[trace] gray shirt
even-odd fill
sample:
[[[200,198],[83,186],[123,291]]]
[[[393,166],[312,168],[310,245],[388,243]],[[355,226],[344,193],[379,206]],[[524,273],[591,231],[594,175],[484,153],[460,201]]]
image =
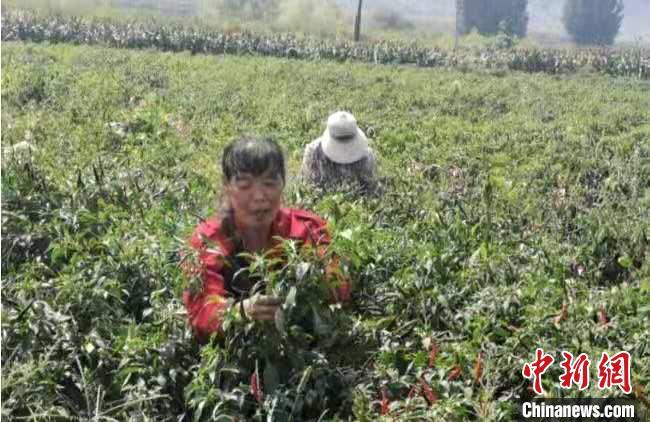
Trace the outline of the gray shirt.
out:
[[[304,152],[301,173],[303,181],[313,184],[326,190],[349,189],[355,190],[359,189],[364,193],[372,193],[377,190],[376,153],[370,148],[366,156],[355,162],[347,164],[341,164],[331,161],[324,153],[321,146],[321,138],[318,138],[307,145]]]

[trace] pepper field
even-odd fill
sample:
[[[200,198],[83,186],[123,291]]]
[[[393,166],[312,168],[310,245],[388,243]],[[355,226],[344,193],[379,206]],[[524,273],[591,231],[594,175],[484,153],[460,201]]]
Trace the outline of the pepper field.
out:
[[[582,73],[555,75],[489,70],[462,70],[220,55],[212,56],[80,46],[4,42],[2,50],[2,417],[8,420],[307,420],[513,420],[517,401],[533,394],[521,370],[540,347],[556,359],[542,380],[546,397],[623,397],[618,387],[602,391],[597,388],[597,361],[602,353],[630,352],[632,398],[647,404],[650,377],[650,84],[647,80]],[[178,252],[198,220],[218,210],[221,147],[241,133],[272,134],[284,147],[288,161],[287,205],[311,209],[328,220],[335,234],[334,247],[349,260],[354,289],[352,305],[335,312],[342,321],[323,336],[337,339],[321,354],[327,365],[311,360],[292,378],[271,379],[278,371],[260,374],[263,397],[256,401],[250,394],[249,373],[240,373],[228,346],[218,341],[199,348],[188,329],[180,296],[186,284],[178,265]],[[383,196],[365,198],[352,193],[322,194],[296,181],[303,147],[323,131],[326,117],[337,109],[351,110],[379,153]],[[561,350],[590,356],[592,381],[586,391],[559,388]]]

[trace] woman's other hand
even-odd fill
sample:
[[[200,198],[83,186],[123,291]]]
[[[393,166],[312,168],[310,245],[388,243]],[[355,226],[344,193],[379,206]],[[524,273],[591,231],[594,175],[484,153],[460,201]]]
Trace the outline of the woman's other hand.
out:
[[[245,316],[251,319],[261,321],[270,321],[274,320],[276,312],[278,311],[282,302],[280,298],[273,296],[263,295],[257,294],[250,298],[244,300],[242,305]]]

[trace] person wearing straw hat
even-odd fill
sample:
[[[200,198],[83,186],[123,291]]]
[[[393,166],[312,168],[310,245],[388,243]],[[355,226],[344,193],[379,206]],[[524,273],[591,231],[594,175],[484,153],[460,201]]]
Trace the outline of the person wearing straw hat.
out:
[[[350,187],[365,193],[375,192],[377,188],[376,163],[376,154],[369,145],[368,140],[362,130],[358,128],[356,120],[353,115],[345,111],[338,111],[329,116],[326,129],[322,136],[307,145],[304,152],[301,173],[303,180],[326,190]]]

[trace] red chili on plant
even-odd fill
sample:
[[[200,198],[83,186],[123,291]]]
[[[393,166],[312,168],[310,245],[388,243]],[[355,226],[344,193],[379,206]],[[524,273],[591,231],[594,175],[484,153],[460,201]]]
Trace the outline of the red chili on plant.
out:
[[[602,306],[598,309],[597,314],[598,322],[600,326],[607,327],[609,324],[609,318],[608,318],[606,310],[604,306]]]
[[[447,378],[450,382],[451,381],[458,379],[462,373],[462,368],[458,365],[454,365],[451,370]]]
[[[479,383],[482,376],[484,363],[484,356],[483,352],[479,352],[476,359],[474,367],[474,382]]]
[[[431,368],[435,366],[436,359],[439,351],[439,349],[437,345],[434,341],[432,341],[429,354],[429,359],[428,364],[429,368]]]
[[[565,303],[563,303],[561,309],[558,314],[554,317],[554,324],[559,328],[561,322],[567,318],[568,316],[568,305]]]
[[[262,389],[260,385],[258,376],[256,371],[255,371],[251,374],[250,383],[251,389],[251,393],[255,398],[258,403],[262,403],[263,399],[263,394]]]
[[[387,389],[384,385],[381,390],[381,403],[380,401],[381,408],[381,412],[380,410],[381,415],[385,415],[389,413],[389,406],[390,402],[388,398],[388,394]]]
[[[650,407],[650,401],[645,395],[643,387],[639,384],[634,384],[633,390],[635,397],[647,406],[645,407]]]
[[[422,376],[419,381],[421,386],[422,392],[429,405],[433,405],[438,399],[438,397],[434,390],[431,387],[424,379]]]

